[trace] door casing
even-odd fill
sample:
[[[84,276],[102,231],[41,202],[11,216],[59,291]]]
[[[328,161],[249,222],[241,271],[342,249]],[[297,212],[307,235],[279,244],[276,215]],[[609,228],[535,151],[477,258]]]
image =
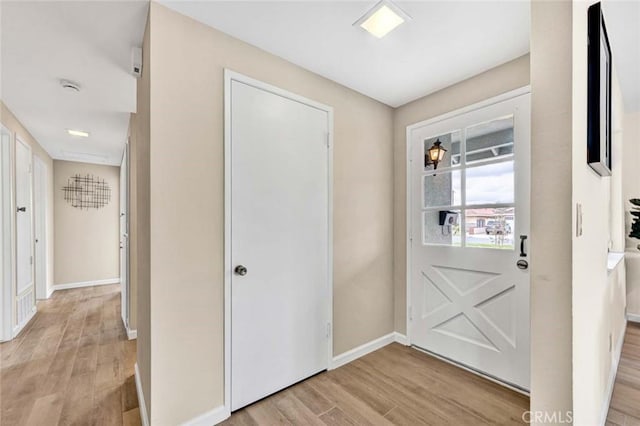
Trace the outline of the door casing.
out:
[[[47,237],[48,227],[47,220],[49,207],[47,197],[48,176],[47,171],[47,167],[43,160],[35,154],[33,157],[34,211],[34,241],[39,240],[35,245],[34,255],[35,277],[36,299],[47,299],[49,296],[47,288],[47,273],[49,260],[47,254]]]
[[[414,129],[432,124],[460,115],[508,100],[531,92],[530,86],[524,86],[524,87],[510,91],[474,104],[407,126],[405,136],[405,154],[406,174],[405,178],[406,186],[406,233],[405,237],[406,251],[406,262],[405,266],[406,280],[405,284],[406,294],[406,310],[405,315],[407,339],[407,344],[412,345],[412,339],[410,323],[412,302],[411,285],[412,270],[411,253],[412,252],[411,239],[413,234],[412,223],[412,196],[413,198],[411,183],[412,176],[411,159],[411,134]],[[503,382],[476,370],[466,367],[442,357],[435,355],[437,357],[473,373],[479,375],[492,381],[521,393],[528,394],[528,392]]]
[[[0,270],[2,274],[0,282],[0,306],[2,310],[0,318],[0,341],[7,341],[12,339],[13,309],[14,267],[15,258],[14,253],[14,238],[13,229],[14,217],[13,212],[15,208],[13,191],[14,181],[12,168],[13,148],[13,133],[5,127],[0,125],[0,130],[3,134],[8,136],[8,140],[0,138],[1,162],[0,166],[1,180],[0,195],[2,199],[1,205],[2,211],[0,215],[1,221],[0,225],[2,238],[0,242],[2,246],[2,255],[0,259],[2,263]]]
[[[120,272],[121,294],[121,315],[123,323],[129,337],[132,338],[129,322],[130,320],[130,301],[129,262],[129,197],[128,193],[129,187],[129,143],[127,142],[124,149],[120,173],[120,209],[119,225],[120,241]]]
[[[224,406],[227,417],[231,412],[231,284],[233,269],[231,254],[231,146],[231,87],[232,81],[237,81],[321,110],[327,112],[329,132],[327,141],[328,145],[328,240],[328,280],[327,287],[328,291],[327,304],[327,317],[330,321],[330,333],[328,341],[327,366],[330,370],[332,366],[333,350],[333,201],[333,129],[334,123],[333,108],[252,78],[225,68],[224,73]]]

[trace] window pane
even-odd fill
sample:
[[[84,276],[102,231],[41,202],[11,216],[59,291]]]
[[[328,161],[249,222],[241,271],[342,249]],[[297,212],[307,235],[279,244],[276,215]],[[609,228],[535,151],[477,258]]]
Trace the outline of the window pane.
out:
[[[461,173],[458,169],[451,172],[447,172],[434,175],[424,175],[423,180],[424,207],[451,206],[461,204]]]
[[[514,162],[512,160],[499,163],[474,167],[466,169],[466,205],[481,204],[514,203]]]
[[[466,247],[485,248],[510,249],[514,249],[514,233],[515,219],[513,206],[505,208],[492,208],[470,209],[465,211]]]
[[[467,164],[478,162],[509,156],[513,154],[514,141],[513,136],[513,116],[509,116],[468,127],[466,131],[466,145],[465,158]]]
[[[440,141],[443,148],[447,150],[444,155],[443,159],[438,164],[438,169],[458,166],[460,163],[460,150],[461,132],[460,130],[436,136],[431,138],[425,139],[424,143],[425,171],[429,171],[434,170],[433,164],[427,164],[426,158],[428,151],[438,139]]]
[[[460,225],[461,219],[459,210],[433,210],[423,212],[423,244],[438,244],[456,246],[461,246],[461,229]],[[445,224],[440,226],[442,213],[442,220]]]

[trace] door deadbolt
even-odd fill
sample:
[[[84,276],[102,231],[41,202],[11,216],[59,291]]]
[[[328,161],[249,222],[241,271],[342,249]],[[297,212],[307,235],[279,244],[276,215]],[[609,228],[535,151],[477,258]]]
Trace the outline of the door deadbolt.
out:
[[[234,270],[235,274],[242,276],[244,276],[246,275],[248,271],[246,267],[242,265],[237,265]]]
[[[522,259],[517,261],[517,267],[522,270],[524,270],[528,269],[528,265],[529,266],[527,261]]]

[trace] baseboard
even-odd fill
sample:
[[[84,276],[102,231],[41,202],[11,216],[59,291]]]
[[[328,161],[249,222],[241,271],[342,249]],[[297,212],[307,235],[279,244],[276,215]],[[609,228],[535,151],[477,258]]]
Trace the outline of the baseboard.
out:
[[[614,360],[612,364],[607,385],[606,394],[606,399],[602,408],[600,425],[605,425],[611,401],[616,378],[619,363],[623,346],[625,336],[626,332],[627,323],[625,322],[617,343],[614,354]]]
[[[113,279],[108,279],[91,281],[70,283],[61,284],[57,284],[52,287],[52,292],[54,291],[70,289],[89,287],[96,286],[105,285],[116,284],[120,283],[120,278],[111,278]]]
[[[137,339],[137,330],[134,329],[134,330],[127,328],[126,327],[126,331],[128,340],[132,340]]]
[[[394,332],[394,341],[404,346],[409,346],[409,341],[407,336],[398,332]]]
[[[628,313],[626,315],[627,320],[632,322],[639,323],[640,323],[640,314],[636,314]]]
[[[381,348],[391,343],[395,342],[395,332],[393,332],[373,340],[355,348],[334,357],[333,358],[331,364],[330,369],[334,369],[344,365]]]
[[[184,422],[181,426],[211,426],[220,423],[230,417],[231,414],[229,409],[224,406],[219,406],[210,411],[188,421]]]
[[[56,289],[55,290],[54,286],[52,286],[47,288],[47,293],[46,298],[48,299],[52,296]]]
[[[146,405],[144,397],[138,364],[136,362],[135,367],[135,380],[138,399],[140,416],[141,420],[142,426],[148,426],[150,425],[147,412]]]

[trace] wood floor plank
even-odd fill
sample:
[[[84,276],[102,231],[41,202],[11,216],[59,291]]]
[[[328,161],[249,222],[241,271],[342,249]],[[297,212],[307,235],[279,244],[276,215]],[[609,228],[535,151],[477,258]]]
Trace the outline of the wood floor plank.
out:
[[[321,421],[328,426],[340,426],[359,425],[354,420],[349,417],[338,407],[335,407],[320,416]]]
[[[640,425],[640,324],[629,322],[628,323],[624,338],[623,347],[617,373],[607,418],[608,422],[614,425],[621,426]]]
[[[98,288],[88,288],[58,291],[49,299],[38,303],[38,313],[15,340],[0,345],[0,424],[10,426],[35,425],[44,426],[67,425],[115,425],[140,426],[140,417],[134,376],[136,341],[128,341],[120,317],[119,284]]]
[[[529,407],[528,398],[513,391],[495,384],[466,371],[450,365],[417,350],[392,344],[342,367],[315,376],[234,413],[225,424],[242,424],[247,412],[257,424],[317,424],[318,419],[324,425],[344,424],[371,425],[442,425],[523,424],[522,415]]]

